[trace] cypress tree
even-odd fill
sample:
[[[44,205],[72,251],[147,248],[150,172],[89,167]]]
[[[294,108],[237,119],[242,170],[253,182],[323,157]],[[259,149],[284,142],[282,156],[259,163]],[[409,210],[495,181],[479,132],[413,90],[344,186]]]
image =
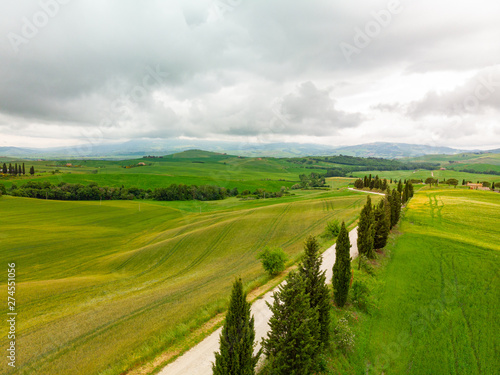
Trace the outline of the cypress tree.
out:
[[[403,187],[402,180],[400,179],[397,187],[397,191],[401,194],[403,191]]]
[[[408,182],[409,190],[409,198],[412,198],[414,195],[414,188],[412,183],[410,182],[412,181]]]
[[[405,205],[409,199],[409,188],[408,183],[406,183],[404,188],[402,201]]]
[[[332,281],[334,302],[340,308],[344,306],[348,296],[351,274],[351,263],[350,250],[351,246],[349,238],[349,234],[343,221],[336,244],[336,259],[333,268],[333,276]]]
[[[359,221],[358,226],[358,236],[357,241],[358,251],[360,255],[364,255],[369,258],[374,258],[373,248],[374,228],[374,221],[372,205],[370,196],[367,196],[367,201],[361,212]]]
[[[380,201],[380,202],[376,209],[374,214],[375,222],[375,226],[374,233],[375,231],[374,240],[374,245],[373,245],[375,249],[381,249],[385,247],[387,243],[387,239],[389,234],[391,221],[390,223],[391,215],[390,206],[388,200],[385,198]]]
[[[391,207],[391,226],[392,226],[396,225],[399,220],[402,203],[401,205],[401,197],[400,193],[396,190],[392,190],[392,203],[393,203]]]
[[[2,172],[3,174],[7,174],[7,168],[6,163],[3,163]]]
[[[234,281],[230,303],[223,329],[220,338],[220,351],[215,353],[215,362],[212,366],[213,374],[218,375],[251,375],[255,374],[255,367],[261,353],[261,349],[254,357],[253,353],[255,336],[254,323],[254,318],[250,314],[250,303],[246,301],[246,293],[243,292],[243,287],[241,279]]]
[[[310,236],[306,239],[305,246],[305,254],[299,266],[299,272],[304,280],[306,285],[306,293],[309,295],[311,308],[318,310],[318,318],[319,326],[318,337],[321,343],[324,347],[328,347],[329,339],[330,318],[329,309],[330,311],[329,292],[326,282],[326,278],[325,271],[321,272],[321,268],[322,259],[319,250],[319,244],[315,237]]]
[[[22,174],[25,175],[25,163],[23,163],[22,166]]]
[[[390,187],[389,187],[386,192],[385,198],[387,199],[389,205],[390,215],[390,228],[392,228],[393,227],[392,208],[394,204],[393,201],[392,197],[392,193]]]
[[[306,284],[299,272],[291,272],[287,278],[287,282],[279,286],[279,290],[273,294],[273,304],[266,303],[273,314],[269,321],[270,330],[263,342],[264,351],[268,358],[270,367],[273,375],[296,375],[311,374],[316,370],[318,351],[320,345],[315,332],[318,328],[318,312],[310,307],[310,301],[306,289]]]
[[[9,163],[9,169],[8,167],[9,173],[10,174],[12,175],[13,173],[13,168],[11,163]]]
[[[33,165],[30,169],[30,174],[33,176],[35,174],[35,170]]]

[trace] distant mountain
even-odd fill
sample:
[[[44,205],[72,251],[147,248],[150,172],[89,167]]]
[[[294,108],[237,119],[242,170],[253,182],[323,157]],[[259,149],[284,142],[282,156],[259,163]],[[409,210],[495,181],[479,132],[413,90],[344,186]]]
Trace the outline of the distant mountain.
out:
[[[331,155],[334,151],[333,147],[325,145],[292,143],[253,143],[174,139],[170,140],[154,139],[149,140],[141,139],[117,144],[84,145],[75,147],[35,149],[8,147],[0,147],[0,156],[8,157],[29,158],[77,159],[82,158],[98,158],[127,159],[141,157],[145,155],[159,156],[195,149],[246,156],[291,157],[296,157],[312,155]]]
[[[244,156],[292,157],[314,156],[337,155],[341,154],[351,156],[392,158],[414,157],[432,154],[454,154],[472,151],[460,150],[447,147],[440,147],[414,144],[394,143],[385,143],[381,142],[339,147],[317,144],[283,143],[253,143],[171,139],[139,139],[117,144],[86,145],[70,147],[47,148],[43,149],[8,147],[0,147],[0,156],[31,159],[43,158],[50,159],[78,159],[85,158],[126,159],[137,158],[147,155],[160,156],[180,152],[191,149],[198,149]],[[500,150],[492,150],[492,152],[500,152]]]
[[[462,152],[464,151],[447,147],[431,146],[425,145],[398,143],[394,143],[376,142],[377,143],[372,143],[353,146],[341,147],[335,149],[335,152],[345,155],[363,157],[379,157],[391,159],[395,158],[412,157],[433,154],[454,154]]]

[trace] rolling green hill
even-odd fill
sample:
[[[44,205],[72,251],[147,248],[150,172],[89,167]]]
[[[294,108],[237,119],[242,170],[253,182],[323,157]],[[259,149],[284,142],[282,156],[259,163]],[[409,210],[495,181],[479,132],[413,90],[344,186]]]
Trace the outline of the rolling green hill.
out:
[[[75,202],[50,201],[4,196],[0,198],[1,217],[0,258],[3,263],[15,262],[17,271],[17,298],[19,317],[17,329],[18,361],[16,371],[9,371],[4,360],[0,373],[59,375],[119,374],[145,358],[150,358],[172,346],[194,329],[225,309],[232,282],[236,276],[241,276],[247,285],[257,285],[267,279],[256,255],[265,245],[282,246],[294,261],[302,250],[303,239],[310,234],[317,235],[323,232],[327,221],[334,218],[353,222],[365,201],[365,196],[341,189],[333,191],[304,191],[286,198],[249,201],[240,201],[235,198],[209,202],[160,202],[146,203],[137,201]],[[2,325],[0,344],[6,346],[6,325]],[[3,280],[0,288],[5,299],[6,288]],[[5,305],[0,313],[6,315]]]
[[[299,181],[298,174],[325,171],[318,169],[306,169],[306,167],[288,163],[285,159],[265,158],[247,158],[196,150],[191,150],[176,154],[168,155],[162,158],[144,158],[131,160],[113,161],[89,160],[47,161],[25,162],[27,166],[34,165],[37,172],[35,179],[49,182],[56,184],[63,182],[87,184],[94,181],[101,186],[149,188],[163,187],[175,183],[200,185],[209,184],[231,188],[237,187],[241,191],[248,188],[253,191],[258,188],[263,188],[274,191],[279,190],[282,186],[289,187]],[[31,177],[26,177],[15,179],[9,178],[1,180],[8,188],[13,183],[20,184]],[[11,163],[22,163],[23,160],[11,161]],[[146,163],[143,167],[138,163]]]
[[[407,160],[414,162],[424,162],[439,163],[440,166],[458,171],[476,172],[483,173],[491,171],[500,174],[500,154],[495,150],[491,152],[484,152],[462,153],[451,155],[428,155],[410,159]]]

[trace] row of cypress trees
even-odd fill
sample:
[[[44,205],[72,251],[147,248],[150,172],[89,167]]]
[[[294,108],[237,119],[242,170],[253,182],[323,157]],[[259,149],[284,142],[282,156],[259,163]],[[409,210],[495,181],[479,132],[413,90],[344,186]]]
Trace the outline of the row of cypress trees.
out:
[[[255,342],[254,319],[250,312],[250,304],[246,299],[241,279],[236,280],[233,286],[230,305],[220,339],[220,350],[215,355],[215,361],[212,368],[215,375],[254,375],[256,365],[263,352],[266,356],[273,375],[299,375],[312,373],[318,370],[318,359],[324,348],[328,347],[330,340],[330,299],[325,272],[320,269],[322,261],[318,243],[315,237],[309,236],[305,243],[305,254],[299,265],[298,270],[290,272],[286,280],[273,295],[273,303],[268,305],[273,315],[269,321],[270,331],[263,341],[261,349],[255,353]],[[390,229],[396,224],[399,219],[404,193],[411,198],[414,189],[409,187],[409,181],[402,191],[387,189],[386,195],[377,206],[373,207],[369,195],[361,214],[358,230],[358,249],[360,254],[373,258],[374,250],[385,247]],[[343,221],[336,243],[336,259],[333,268],[333,298],[336,306],[342,308],[347,301],[351,278],[350,240],[346,225]]]
[[[10,162],[8,168],[6,164],[7,163],[3,163],[2,169],[2,173],[5,174],[9,174],[14,176],[21,175],[25,175],[26,173],[25,169],[25,165],[24,163],[17,165],[19,164],[15,163],[14,167]],[[29,171],[31,175],[34,175],[35,173],[34,167],[32,166]]]
[[[373,259],[375,256],[375,250],[384,248],[386,246],[389,233],[399,220],[402,206],[407,203],[414,193],[414,189],[411,182],[408,180],[404,186],[400,180],[396,189],[387,188],[385,196],[375,208],[372,205],[370,196],[367,197],[367,201],[361,212],[358,227],[358,237],[357,242],[359,254]]]
[[[233,286],[231,300],[224,327],[220,336],[220,350],[215,355],[215,361],[213,365],[213,374],[222,375],[250,375],[255,374],[255,367],[262,353],[266,355],[271,372],[278,375],[307,374],[317,370],[319,353],[328,346],[330,338],[330,297],[327,285],[325,272],[320,269],[322,260],[319,245],[315,237],[309,236],[305,243],[305,254],[297,270],[289,273],[286,280],[273,295],[273,304],[267,304],[273,314],[269,322],[270,330],[262,343],[262,348],[254,354],[255,346],[254,318],[250,316],[250,305],[246,300],[246,295],[243,291],[241,279],[236,280]]]

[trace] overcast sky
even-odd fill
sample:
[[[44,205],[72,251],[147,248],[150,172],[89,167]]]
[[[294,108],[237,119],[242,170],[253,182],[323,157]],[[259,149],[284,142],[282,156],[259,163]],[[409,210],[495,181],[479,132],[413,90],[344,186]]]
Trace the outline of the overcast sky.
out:
[[[352,1],[340,0],[156,0],[42,0],[33,2],[1,1],[0,9],[0,146],[35,146],[42,147],[118,141],[140,138],[174,138],[183,137],[250,142],[292,141],[336,145],[349,145],[379,141],[417,143],[465,148],[500,148],[500,2],[489,0]]]

